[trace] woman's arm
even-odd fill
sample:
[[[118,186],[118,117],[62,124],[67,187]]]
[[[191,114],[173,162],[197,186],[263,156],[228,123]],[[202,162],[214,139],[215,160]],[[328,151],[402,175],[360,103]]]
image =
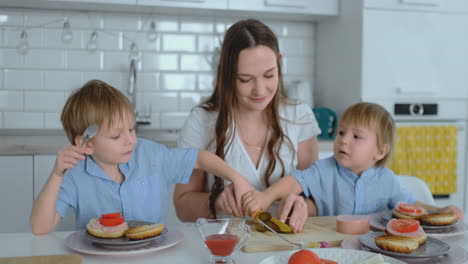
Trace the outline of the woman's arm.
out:
[[[178,184],[175,186],[174,197],[173,196],[177,216],[181,221],[186,222],[191,222],[195,221],[199,218],[213,218],[209,208],[209,199],[210,193],[204,191],[207,179],[205,172],[199,169],[193,170],[191,178],[187,184]]]
[[[297,156],[298,154],[298,162],[297,169],[302,170],[303,170],[309,167],[317,160],[318,160],[318,141],[316,136],[315,136],[311,138],[310,139],[299,142]]]

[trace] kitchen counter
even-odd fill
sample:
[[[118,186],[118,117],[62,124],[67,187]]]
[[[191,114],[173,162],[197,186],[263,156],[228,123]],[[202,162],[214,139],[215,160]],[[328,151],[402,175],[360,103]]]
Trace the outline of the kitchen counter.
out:
[[[182,233],[184,237],[181,243],[171,247],[159,250],[129,255],[104,255],[82,254],[83,259],[83,263],[137,263],[141,264],[152,263],[209,263],[209,255],[203,244],[193,223],[177,223],[168,226],[168,230],[175,230],[174,232]],[[0,234],[0,257],[40,256],[47,255],[70,254],[76,252],[67,247],[65,243],[65,239],[74,232],[54,232],[50,234],[41,236],[35,236],[31,233],[4,233]],[[259,263],[266,258],[280,253],[280,251],[270,252],[246,253],[239,251],[234,256],[236,263]],[[449,244],[457,245],[463,248],[468,248],[468,235],[462,235],[439,238]]]
[[[60,148],[69,144],[70,144],[63,130],[57,130],[0,130],[0,155],[37,155],[56,154]],[[171,130],[140,129],[137,133],[139,137],[155,141],[171,148],[176,147],[177,133],[178,132]],[[332,151],[333,141],[319,141],[319,151],[328,153]]]

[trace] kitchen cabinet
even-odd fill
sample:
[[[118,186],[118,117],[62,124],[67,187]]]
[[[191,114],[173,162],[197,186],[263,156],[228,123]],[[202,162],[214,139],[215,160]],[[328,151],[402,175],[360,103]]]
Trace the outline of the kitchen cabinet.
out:
[[[468,2],[465,0],[365,0],[363,5],[367,8],[383,9],[402,10],[412,10],[432,12],[464,12],[468,11]]]
[[[47,180],[53,168],[56,159],[56,155],[34,155],[33,160],[34,164],[33,168],[34,176],[34,200],[38,196]],[[69,209],[66,219],[61,220],[55,229],[57,231],[68,231],[75,230],[76,226],[75,213],[73,209]]]
[[[33,191],[33,175],[32,166],[33,162],[31,156],[0,156],[0,166],[1,170],[0,183],[0,206],[1,218],[0,233],[26,232],[31,231],[29,221],[33,199],[32,195]]]
[[[466,31],[468,27],[468,13],[409,11],[370,8],[343,1],[341,3],[340,16],[335,19],[321,21],[317,28],[317,64],[315,103],[319,106],[332,107],[340,115],[347,106],[360,101],[414,101],[416,97],[426,101],[443,100],[466,100],[468,96],[468,38]]]
[[[137,5],[149,6],[153,6],[176,7],[191,8],[210,9],[218,9],[223,10],[227,9],[228,4],[227,3],[228,0],[137,0]]]
[[[265,12],[286,13],[316,14],[321,15],[336,15],[338,12],[338,0],[229,0],[229,10],[250,11],[261,11]]]

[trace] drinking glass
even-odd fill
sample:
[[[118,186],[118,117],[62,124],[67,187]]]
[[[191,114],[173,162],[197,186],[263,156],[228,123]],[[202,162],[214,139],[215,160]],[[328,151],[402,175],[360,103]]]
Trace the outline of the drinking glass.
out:
[[[247,240],[250,237],[251,233],[250,227],[246,224],[245,220],[240,218],[212,219],[199,218],[195,224],[206,247],[210,253],[210,263],[215,264],[230,264],[235,263],[231,255],[238,250]]]

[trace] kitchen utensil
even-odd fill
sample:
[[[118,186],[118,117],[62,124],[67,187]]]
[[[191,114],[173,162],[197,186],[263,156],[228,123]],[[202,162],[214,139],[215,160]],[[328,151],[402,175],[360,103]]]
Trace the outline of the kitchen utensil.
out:
[[[246,223],[244,219],[239,218],[219,219],[209,219],[199,218],[195,223],[198,231],[199,231],[201,238],[210,253],[210,264],[221,263],[230,264],[234,263],[231,255],[245,243],[251,234],[251,229]]]
[[[256,221],[262,225],[271,232],[280,238],[284,241],[298,248],[302,248],[304,244],[304,242],[303,241],[299,241],[299,243],[296,243],[289,240],[284,237],[278,233],[276,231],[266,224],[260,219],[256,219]]]
[[[83,134],[82,142],[80,146],[81,147],[88,141],[97,134],[98,130],[99,130],[99,126],[97,124],[93,124],[86,128]]]

